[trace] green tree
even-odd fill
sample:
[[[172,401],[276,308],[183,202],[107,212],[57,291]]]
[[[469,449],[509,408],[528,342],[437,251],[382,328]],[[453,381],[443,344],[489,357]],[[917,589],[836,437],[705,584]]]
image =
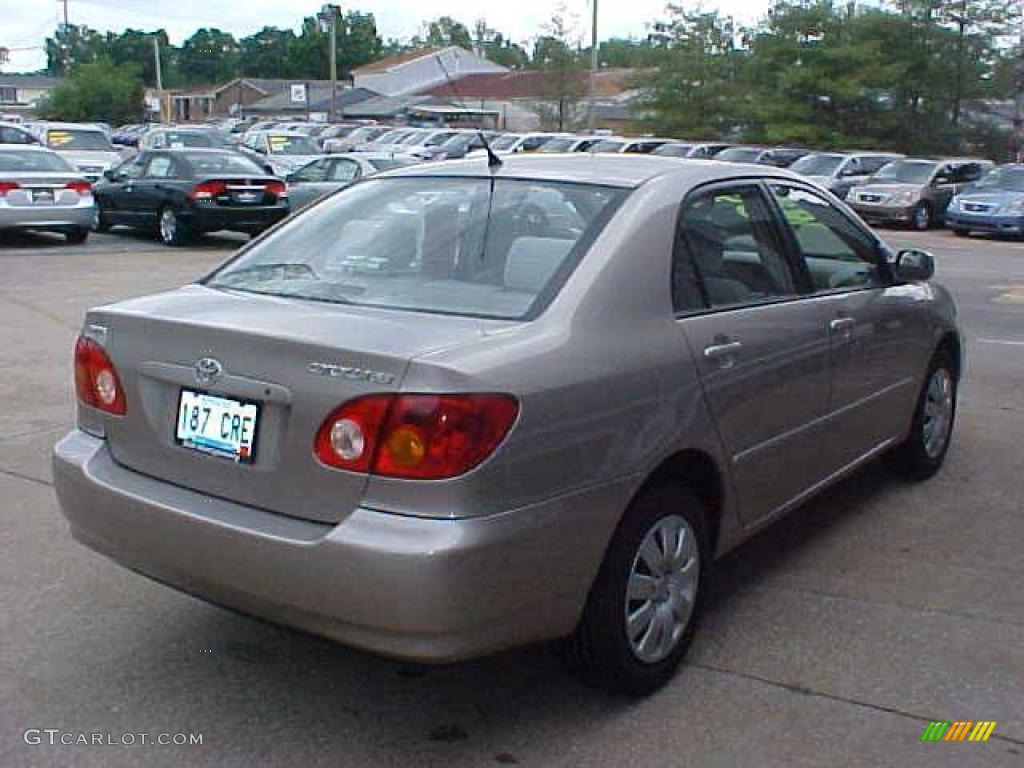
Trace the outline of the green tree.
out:
[[[580,54],[580,38],[573,20],[561,10],[553,14],[542,35],[535,40],[532,66],[548,74],[540,93],[540,100],[534,107],[544,129],[563,131],[573,128],[581,119],[579,106],[586,92],[585,66]]]
[[[724,137],[732,134],[738,127],[743,106],[743,95],[737,81],[744,58],[735,46],[735,33],[732,20],[715,12],[689,12],[677,6],[669,7],[669,19],[657,26],[656,50],[653,62],[656,67],[647,79],[638,104],[648,128],[662,134],[696,138]]]
[[[437,47],[458,46],[468,49],[472,49],[473,41],[468,28],[460,22],[447,16],[442,16],[427,23],[425,41],[427,45]]]
[[[43,119],[59,120],[75,122],[92,121],[104,121],[114,124],[135,122],[142,118],[144,110],[143,98],[144,86],[136,71],[115,65],[107,59],[99,60],[78,65],[51,93],[38,110]]]
[[[177,53],[177,67],[186,83],[193,85],[217,83],[232,79],[238,75],[240,63],[240,48],[233,35],[215,28],[201,28],[185,41]]]
[[[502,33],[490,28],[484,19],[479,19],[474,23],[473,48],[487,59],[497,64],[514,69],[524,69],[529,62],[528,54],[521,46],[512,41],[505,38]]]
[[[46,38],[44,45],[47,59],[46,73],[56,76],[64,74],[66,64],[69,69],[80,63],[93,62],[102,56],[105,43],[104,37],[98,32],[83,25],[59,25],[53,37]]]

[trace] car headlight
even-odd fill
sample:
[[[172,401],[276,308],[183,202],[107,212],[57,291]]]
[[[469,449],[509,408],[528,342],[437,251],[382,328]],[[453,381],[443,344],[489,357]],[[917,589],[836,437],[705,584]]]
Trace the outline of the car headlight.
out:
[[[1004,211],[1011,214],[1024,214],[1024,198],[1020,198],[1006,205]]]
[[[890,202],[894,204],[903,205],[912,203],[915,199],[916,195],[912,192],[898,192],[891,195]]]

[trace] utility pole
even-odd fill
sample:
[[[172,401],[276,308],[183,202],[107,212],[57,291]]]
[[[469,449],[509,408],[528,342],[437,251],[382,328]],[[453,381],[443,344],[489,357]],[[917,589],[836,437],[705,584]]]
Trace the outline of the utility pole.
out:
[[[1024,12],[1019,20],[1020,26],[1018,48],[1016,57],[1015,76],[1015,108],[1014,121],[1015,145],[1015,159],[1017,163],[1024,162]]]
[[[599,60],[598,53],[598,0],[591,0],[592,4],[591,55],[591,62],[589,82],[588,107],[588,128],[592,133],[596,127],[596,83]]]
[[[69,70],[70,64],[69,45],[68,41],[69,37],[69,23],[68,0],[59,0],[63,5],[63,21],[64,41],[61,47],[63,69],[66,76]]]
[[[337,5],[325,4],[318,14],[318,20],[329,30],[330,40],[330,67],[331,95],[329,117],[329,122],[336,122],[338,110],[337,85],[337,22],[340,15],[340,9]]]
[[[164,109],[164,102],[161,64],[159,40],[159,36],[154,36],[153,41],[154,46],[155,70],[157,94],[159,102],[160,120],[161,124],[165,122]]]

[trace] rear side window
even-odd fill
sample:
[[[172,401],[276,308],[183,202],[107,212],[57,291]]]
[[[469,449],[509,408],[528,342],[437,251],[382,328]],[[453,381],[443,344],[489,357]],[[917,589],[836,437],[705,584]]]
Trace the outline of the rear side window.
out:
[[[794,276],[777,238],[769,209],[757,186],[715,188],[701,193],[687,201],[682,212],[672,278],[674,302],[677,312],[707,307],[739,307],[796,295]]]
[[[627,192],[621,189],[573,183],[442,177],[393,178],[371,179],[353,186],[302,214],[213,275],[207,282],[214,287],[356,305],[521,320],[533,316],[555,295]]]

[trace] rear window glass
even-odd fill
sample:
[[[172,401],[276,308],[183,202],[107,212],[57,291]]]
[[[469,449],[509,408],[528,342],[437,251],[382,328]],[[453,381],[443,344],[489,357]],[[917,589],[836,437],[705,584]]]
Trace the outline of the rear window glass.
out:
[[[363,182],[308,210],[208,278],[207,284],[214,287],[356,305],[521,320],[534,315],[555,294],[626,193],[622,190],[594,185],[535,181],[424,177],[380,179]]]
[[[71,167],[62,157],[43,151],[0,151],[0,172],[73,172]]]
[[[219,153],[212,152],[206,153],[192,152],[183,154],[197,175],[216,174],[253,174],[261,176],[265,175],[265,171],[260,168],[256,163],[241,155],[229,152]]]
[[[97,130],[69,129],[53,129],[46,132],[46,143],[49,148],[56,150],[98,150],[115,151],[104,133]]]

